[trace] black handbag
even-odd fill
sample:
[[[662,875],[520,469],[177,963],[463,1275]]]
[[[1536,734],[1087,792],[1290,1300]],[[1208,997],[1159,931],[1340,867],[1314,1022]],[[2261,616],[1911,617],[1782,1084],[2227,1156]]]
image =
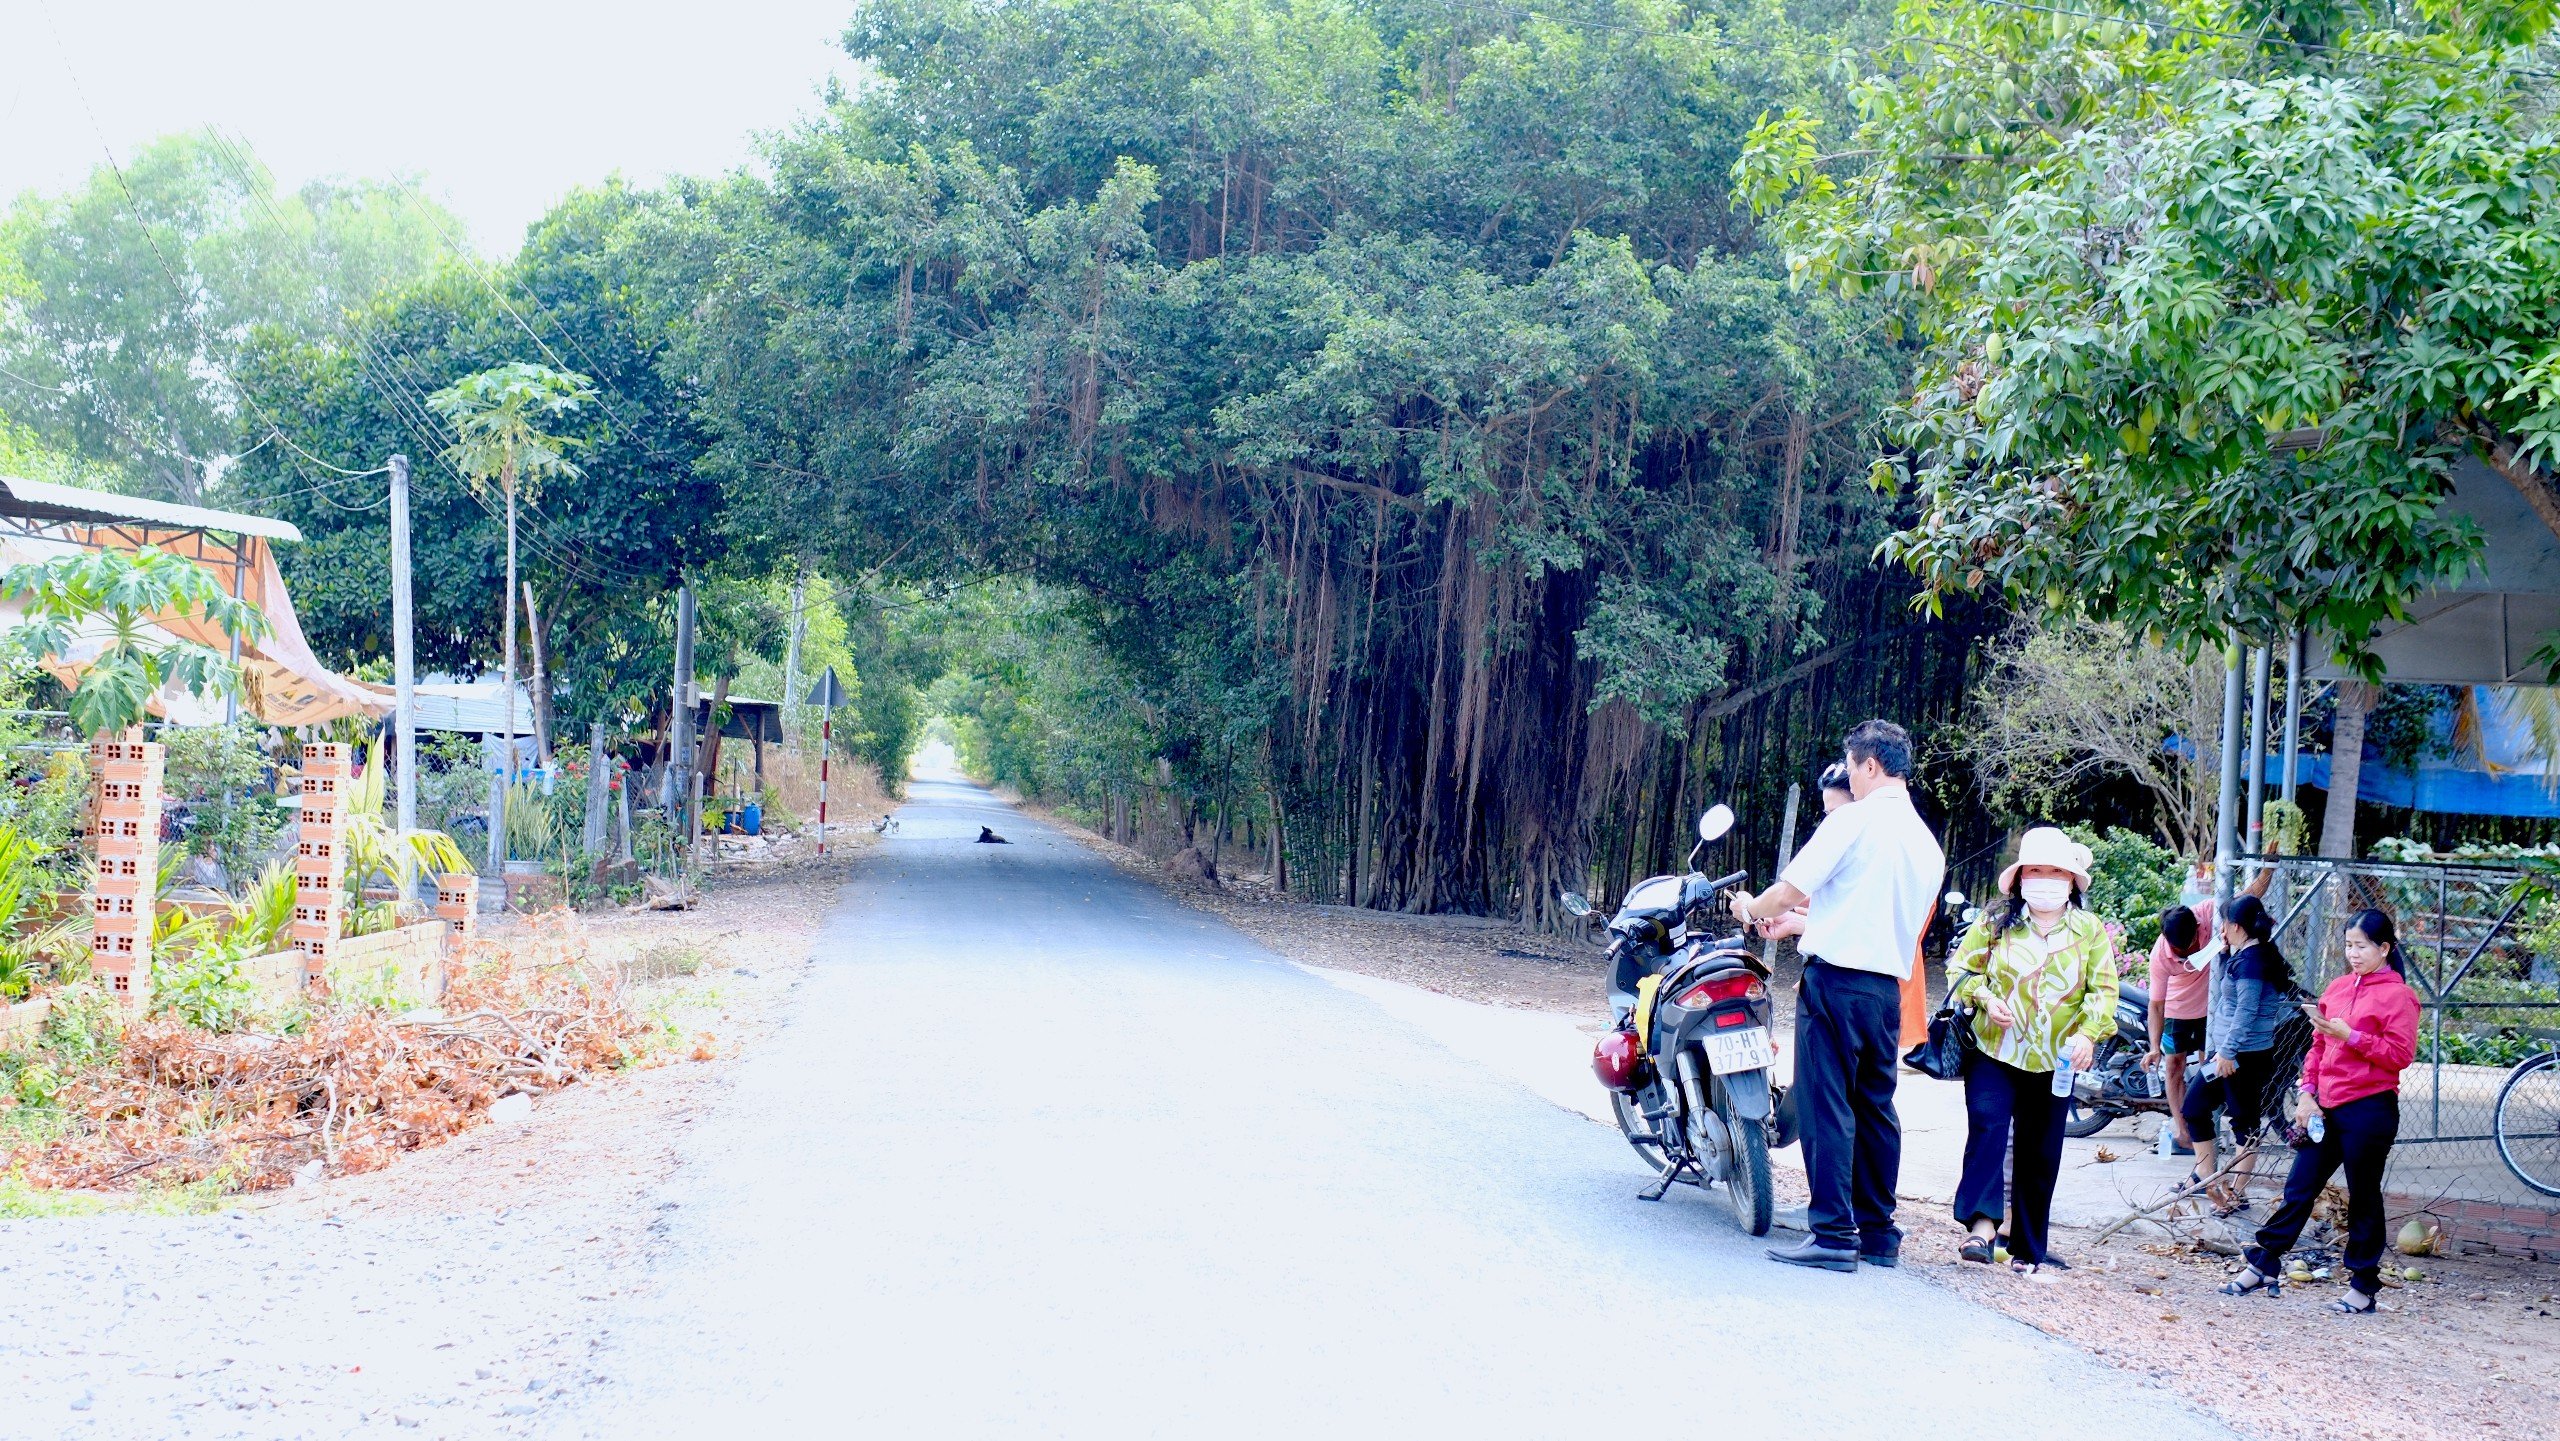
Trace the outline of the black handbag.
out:
[[[1978,1046],[1971,1021],[1971,1012],[1949,1004],[1941,1008],[1930,1022],[1927,1038],[1912,1048],[1904,1058],[1905,1064],[1927,1076],[1944,1081],[1958,1080]]]

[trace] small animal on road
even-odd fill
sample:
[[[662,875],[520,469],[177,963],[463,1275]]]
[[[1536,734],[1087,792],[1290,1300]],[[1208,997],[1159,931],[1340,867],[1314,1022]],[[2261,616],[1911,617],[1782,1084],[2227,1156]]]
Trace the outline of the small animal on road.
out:
[[[1009,844],[1006,838],[994,832],[991,828],[982,825],[976,844]]]

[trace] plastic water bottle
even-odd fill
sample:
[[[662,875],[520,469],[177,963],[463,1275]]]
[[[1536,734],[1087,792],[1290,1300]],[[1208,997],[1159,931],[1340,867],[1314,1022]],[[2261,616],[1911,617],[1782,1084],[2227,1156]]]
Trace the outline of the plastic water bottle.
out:
[[[2306,1131],[2311,1141],[2316,1145],[2325,1140],[2325,1114],[2316,1110],[2307,1123]]]
[[[2067,1057],[2058,1060],[2053,1074],[2052,1087],[2052,1095],[2058,1098],[2070,1098],[2073,1093],[2073,1069]]]

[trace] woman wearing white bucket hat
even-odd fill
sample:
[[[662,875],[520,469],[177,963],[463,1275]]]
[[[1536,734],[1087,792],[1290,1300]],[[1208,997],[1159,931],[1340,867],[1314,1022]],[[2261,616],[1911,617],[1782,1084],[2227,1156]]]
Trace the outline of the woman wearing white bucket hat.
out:
[[[1980,1053],[1965,1068],[1968,1136],[1954,1214],[1973,1232],[1960,1251],[1966,1259],[1988,1262],[2004,1212],[2014,1267],[2030,1273],[2051,1261],[2047,1248],[2051,1202],[2060,1167],[2068,1097],[2054,1095],[2054,1071],[2065,1060],[2075,1072],[2087,1068],[2097,1044],[2114,1034],[2118,976],[2111,943],[2100,920],[2085,908],[2092,853],[2054,827],[2037,827],[2022,837],[2017,860],[1999,877],[2002,896],[1969,930],[1949,966],[1949,1003],[1969,1009]],[[2002,1162],[2014,1135],[2014,1157],[2004,1206]]]

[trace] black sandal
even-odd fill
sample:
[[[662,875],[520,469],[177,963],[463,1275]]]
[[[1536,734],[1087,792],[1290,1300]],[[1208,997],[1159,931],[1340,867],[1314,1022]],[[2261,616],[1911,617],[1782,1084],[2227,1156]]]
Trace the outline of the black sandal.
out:
[[[2378,1300],[2376,1296],[2357,1291],[2350,1291],[2351,1297],[2360,1298],[2364,1304],[2358,1305],[2347,1299],[2341,1299],[2330,1303],[2325,1309],[2336,1314],[2351,1316],[2371,1316],[2378,1308]]]
[[[1993,1260],[1994,1237],[1971,1236],[1960,1246],[1959,1255],[1962,1260],[1987,1265]]]
[[[2272,1296],[2280,1293],[2280,1282],[2276,1277],[2259,1273],[2254,1268],[2244,1267],[2241,1274],[2219,1288],[2219,1294],[2232,1297],[2245,1296],[2262,1291]]]

